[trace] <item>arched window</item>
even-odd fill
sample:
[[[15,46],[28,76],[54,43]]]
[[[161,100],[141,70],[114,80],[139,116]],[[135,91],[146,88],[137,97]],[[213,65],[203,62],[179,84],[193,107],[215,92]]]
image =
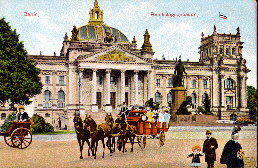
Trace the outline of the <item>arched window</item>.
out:
[[[98,19],[99,17],[99,13],[97,12],[99,11],[95,12],[95,19]]]
[[[191,88],[196,88],[196,85],[197,81],[196,80],[192,80],[191,83]]]
[[[234,46],[232,49],[232,54],[234,55],[236,51],[236,48]]]
[[[223,54],[223,48],[220,48],[220,54]]]
[[[233,79],[229,78],[227,78],[224,82],[224,88],[229,89],[233,89],[234,87],[234,83],[235,83]]]
[[[50,106],[51,96],[51,92],[49,90],[45,90],[47,91],[44,91],[44,102],[43,107],[45,108],[49,108]]]
[[[60,90],[59,92],[58,90],[58,106],[57,104],[58,108],[63,108],[64,106],[65,99],[65,95],[64,91]]]
[[[1,116],[1,120],[5,120],[6,118],[6,113],[2,113]]]
[[[229,48],[226,48],[226,55],[229,55]]]
[[[197,97],[195,93],[193,93],[191,94],[192,100],[192,108],[196,108]]]
[[[155,94],[155,102],[161,102],[161,93],[157,92]]]
[[[170,91],[167,95],[167,100],[168,104],[171,104],[172,102],[172,93]]]
[[[203,81],[203,88],[206,89],[208,88],[208,81],[209,80],[205,79]]]

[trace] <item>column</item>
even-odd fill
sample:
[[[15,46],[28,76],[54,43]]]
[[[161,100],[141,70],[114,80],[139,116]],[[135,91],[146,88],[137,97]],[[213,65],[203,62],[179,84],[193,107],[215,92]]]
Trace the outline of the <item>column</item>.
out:
[[[203,91],[202,82],[202,78],[200,75],[198,78],[198,106],[202,106],[202,99]]]
[[[92,69],[93,73],[92,74],[92,89],[91,93],[92,99],[91,97],[92,102],[91,100],[92,104],[92,112],[98,112],[98,107],[96,98],[97,84],[97,69]]]
[[[111,69],[106,69],[105,84],[105,112],[112,112],[112,107],[110,103],[110,89],[111,91],[110,84],[110,79]]]
[[[120,70],[121,72],[121,86],[120,93],[121,91],[120,95],[121,97],[120,96],[121,104],[124,102],[125,102],[125,71],[127,70]]]
[[[134,102],[135,105],[138,105],[138,99],[139,95],[138,94],[139,90],[138,81],[138,75],[139,71],[135,70],[134,73],[134,77],[135,87]]]
[[[242,108],[246,108],[247,106],[246,90],[246,83],[247,77],[243,77],[245,76],[241,77],[241,106]]]
[[[78,86],[78,76],[77,67],[72,65],[69,65],[69,72],[67,73],[69,73],[68,77],[69,79],[68,86],[69,84],[68,88],[69,86],[68,93],[69,97],[68,104],[69,102],[68,109],[75,109],[77,108],[76,104],[78,103],[78,99],[80,95],[79,94],[78,90],[81,89]]]
[[[149,72],[148,70],[148,101],[151,97],[152,98],[154,99],[155,89],[155,85],[156,81],[155,83],[154,73],[151,69]]]

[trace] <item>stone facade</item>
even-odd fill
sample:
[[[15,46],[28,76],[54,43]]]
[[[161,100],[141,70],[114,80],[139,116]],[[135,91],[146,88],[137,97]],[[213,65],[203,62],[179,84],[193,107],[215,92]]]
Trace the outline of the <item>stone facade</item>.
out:
[[[40,76],[43,84],[44,84],[42,93],[34,97],[34,112],[42,115],[49,122],[57,127],[66,128],[73,128],[72,120],[74,112],[79,111],[82,115],[86,112],[93,112],[97,113],[101,111],[111,112],[119,109],[123,101],[128,105],[143,105],[150,98],[160,102],[162,106],[168,106],[172,99],[171,89],[173,84],[174,69],[177,63],[177,60],[161,60],[153,59],[154,54],[150,40],[150,35],[147,29],[144,36],[144,42],[141,49],[137,49],[137,43],[135,37],[130,43],[126,36],[117,29],[107,26],[103,21],[103,12],[98,5],[98,2],[95,0],[94,7],[90,12],[90,20],[87,25],[77,28],[74,26],[71,39],[65,34],[62,48],[59,56],[33,55],[29,55],[29,58],[34,59],[41,70]],[[216,32],[215,25],[213,34],[206,36],[202,33],[200,51],[200,58],[198,62],[183,61],[187,74],[184,79],[184,84],[187,90],[187,96],[191,96],[193,104],[191,110],[195,111],[197,107],[203,105],[204,96],[210,96],[212,112],[222,119],[228,119],[231,114],[235,113],[239,116],[248,116],[246,89],[246,83],[248,70],[246,66],[246,62],[242,55],[242,46],[243,42],[240,41],[240,31],[238,27],[236,34],[221,34]],[[6,107],[2,107],[1,114],[3,120]]]

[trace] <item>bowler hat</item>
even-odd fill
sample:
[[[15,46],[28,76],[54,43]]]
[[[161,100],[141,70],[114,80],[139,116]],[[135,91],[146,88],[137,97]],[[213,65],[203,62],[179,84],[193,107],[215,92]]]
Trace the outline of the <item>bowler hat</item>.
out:
[[[206,131],[206,136],[207,134],[211,134],[213,133],[209,130]]]

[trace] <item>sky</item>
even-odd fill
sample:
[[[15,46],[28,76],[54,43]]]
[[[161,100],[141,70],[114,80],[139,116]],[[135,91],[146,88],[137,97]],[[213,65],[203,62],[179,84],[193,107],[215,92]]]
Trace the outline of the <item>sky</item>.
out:
[[[199,61],[198,47],[200,46],[201,34],[203,32],[205,36],[212,34],[214,25],[216,25],[218,33],[236,33],[236,28],[240,27],[241,39],[244,43],[243,54],[243,58],[247,60],[247,67],[252,71],[248,73],[247,84],[256,87],[257,79],[257,71],[256,32],[257,28],[256,17],[256,5],[254,0],[158,0],[132,0],[128,1],[120,0],[98,0],[100,8],[104,11],[104,22],[108,25],[118,29],[126,35],[131,42],[135,35],[139,49],[143,42],[143,34],[147,28],[151,36],[150,41],[155,52],[154,58],[161,59],[163,54],[166,59],[174,59],[181,54],[182,60]],[[79,27],[88,23],[90,10],[93,6],[94,0],[0,0],[0,17],[5,17],[12,27],[16,29],[29,54],[39,54],[41,50],[43,55],[51,55],[55,52],[59,55],[62,46],[63,38],[66,32],[71,36],[71,31],[74,25]],[[196,16],[169,17],[171,16],[151,16],[152,11],[155,14],[192,14]],[[219,13],[228,17],[228,19],[223,19],[219,17]],[[31,13],[37,16],[25,16],[24,12]]]

